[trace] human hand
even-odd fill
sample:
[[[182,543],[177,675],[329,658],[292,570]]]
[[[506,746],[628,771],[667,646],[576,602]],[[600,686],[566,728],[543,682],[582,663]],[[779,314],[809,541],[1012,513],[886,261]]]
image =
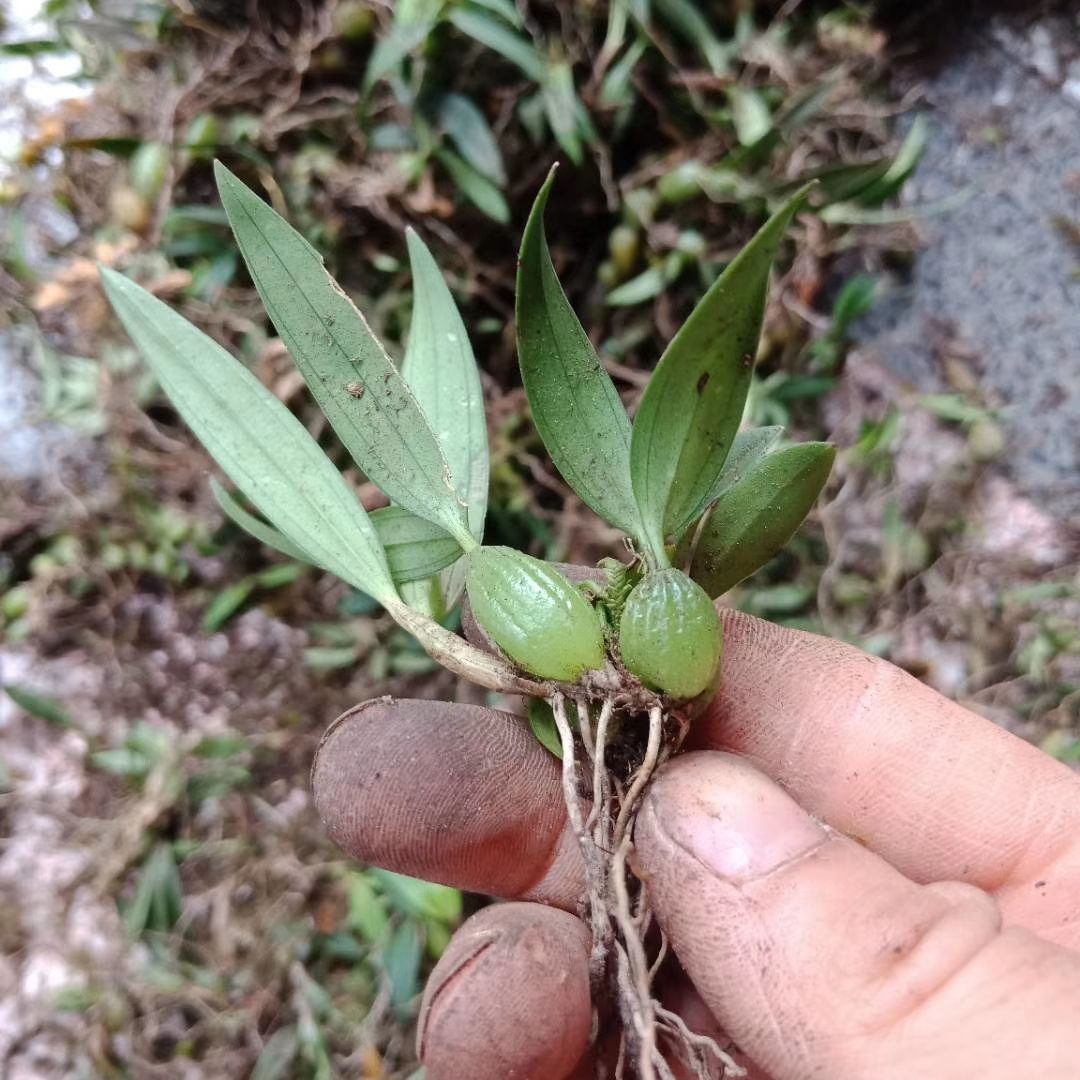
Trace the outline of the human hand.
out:
[[[935,693],[892,666],[839,643],[725,612],[724,682],[717,700],[691,731],[690,752],[660,771],[637,818],[635,866],[681,966],[663,985],[660,995],[693,1026],[737,1045],[753,1076],[855,1078],[1080,1078],[1080,777],[1029,745]],[[312,772],[316,801],[333,839],[363,862],[520,902],[486,908],[463,925],[429,981],[420,1022],[420,1051],[430,1080],[591,1077],[585,1054],[589,1031],[588,932],[573,913],[582,894],[583,870],[562,802],[558,764],[515,717],[477,707],[382,699],[350,711],[329,729]]]

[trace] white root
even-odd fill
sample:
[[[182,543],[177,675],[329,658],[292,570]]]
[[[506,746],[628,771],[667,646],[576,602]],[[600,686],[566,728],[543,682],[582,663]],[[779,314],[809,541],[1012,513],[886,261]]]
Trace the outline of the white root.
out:
[[[601,992],[605,981],[607,956],[611,939],[610,920],[606,917],[604,897],[606,876],[602,851],[592,840],[586,827],[578,787],[577,766],[573,734],[566,714],[565,697],[557,692],[551,699],[551,705],[562,748],[562,785],[569,818],[585,863],[588,916],[592,939],[590,962],[590,980],[595,997]],[[594,1030],[597,1024],[594,1014]]]
[[[581,850],[586,872],[586,915],[592,936],[590,978],[594,996],[593,1041],[599,1036],[599,1016],[594,1004],[605,994],[612,996],[622,1022],[615,1078],[632,1075],[641,1080],[674,1080],[674,1074],[659,1041],[685,1062],[695,1080],[714,1080],[719,1076],[743,1076],[735,1062],[711,1038],[692,1032],[678,1016],[663,1008],[653,995],[652,985],[669,948],[661,930],[659,953],[651,962],[644,942],[654,922],[646,891],[627,868],[637,808],[656,769],[679,747],[689,724],[683,717],[674,716],[665,741],[666,715],[659,705],[649,705],[646,748],[626,787],[612,770],[612,730],[619,731],[614,712],[624,706],[614,696],[602,696],[596,723],[589,698],[575,697],[579,739],[575,735],[568,716],[566,695],[559,689],[549,697],[562,749],[562,784],[569,820]],[[596,1080],[607,1076],[603,1055],[597,1057]],[[591,780],[591,801],[587,810],[581,782]]]

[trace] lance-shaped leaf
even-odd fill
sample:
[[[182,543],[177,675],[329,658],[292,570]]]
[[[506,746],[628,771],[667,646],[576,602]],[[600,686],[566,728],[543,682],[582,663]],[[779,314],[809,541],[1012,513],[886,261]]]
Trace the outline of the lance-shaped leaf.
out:
[[[293,559],[315,565],[312,557],[292,542],[281,532],[244,509],[238,501],[215,477],[210,477],[211,490],[220,508],[232,522],[266,546]]]
[[[783,434],[783,426],[776,425],[754,428],[739,432],[735,437],[720,473],[707,499],[706,504],[713,502],[728,489],[741,480],[773,449]]]
[[[461,502],[466,505],[469,528],[476,540],[482,539],[487,506],[489,479],[489,448],[482,387],[471,344],[452,295],[432,255],[418,235],[411,229],[407,230],[407,241],[413,278],[414,298],[407,350],[401,372],[425,412],[446,457]]]
[[[679,534],[703,509],[715,485],[740,424],[750,383],[766,302],[770,270],[783,233],[806,196],[805,188],[773,216],[718,277],[667,347],[647,387],[635,420],[630,454],[633,489],[644,524],[649,549],[658,550],[667,534]]]
[[[740,481],[726,491],[711,510],[698,537],[689,573],[712,597],[719,596],[767,563],[781,550],[798,528],[825,485],[835,456],[835,447],[825,443],[803,443],[767,455]]]
[[[472,546],[462,503],[458,499],[447,462],[418,402],[357,309],[324,268],[322,258],[301,235],[218,162],[215,167],[222,202],[248,269],[271,319],[326,416],[356,463],[394,502],[441,526],[466,546]]]
[[[417,516],[401,507],[389,506],[373,511],[370,516],[385,550],[391,573],[396,583],[418,581],[432,576],[455,562],[463,554],[460,545],[440,527]]]
[[[427,578],[448,566],[463,554],[457,542],[439,527],[400,507],[384,507],[371,512],[369,517],[383,547],[393,582],[398,585]],[[211,488],[223,512],[236,524],[265,545],[299,561],[315,564],[315,560],[276,529],[246,511],[235,498],[215,478],[211,478]]]
[[[299,420],[251,373],[220,346],[161,301],[115,271],[101,269],[106,292],[123,325],[150,366],[179,413],[230,478],[281,533],[323,567],[384,603],[397,601],[384,553],[366,512],[340,474]]]
[[[435,110],[437,122],[454,143],[461,156],[477,171],[501,187],[505,186],[507,179],[500,149],[484,114],[471,98],[455,93],[446,93],[438,97]]]
[[[566,297],[551,261],[543,226],[543,214],[555,175],[553,169],[537,196],[523,235],[518,266],[516,312],[518,353],[523,382],[537,428],[558,470],[584,502],[610,523],[628,533],[639,535],[638,516],[630,483],[630,424],[617,392]]]

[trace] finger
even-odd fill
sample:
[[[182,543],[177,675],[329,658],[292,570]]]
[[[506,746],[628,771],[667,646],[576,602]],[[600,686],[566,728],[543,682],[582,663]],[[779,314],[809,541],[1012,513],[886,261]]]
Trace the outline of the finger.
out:
[[[591,1008],[588,968],[589,935],[581,921],[566,912],[536,904],[513,903],[486,907],[467,921],[456,934],[428,981],[418,1027],[418,1049],[428,1080],[504,1080],[508,1077],[539,1080],[564,1080],[572,1074],[588,1048]]]
[[[583,863],[570,830],[561,794],[559,762],[541,746],[521,719],[485,708],[428,701],[397,701],[385,698],[363,704],[340,717],[326,732],[313,765],[312,783],[316,805],[332,839],[356,859],[409,875],[506,898],[538,899],[572,909],[583,891]]]
[[[1020,929],[1002,931],[998,907],[988,895],[966,884],[918,886],[863,846],[818,824],[770,780],[741,759],[718,753],[692,753],[664,767],[643,803],[636,831],[637,859],[655,913],[686,970],[721,1025],[754,1060],[779,1080],[824,1075],[840,1080],[870,1076],[883,1080],[920,1075],[949,1078],[1014,1075],[1016,1047],[1023,1047],[1022,1075],[1042,1078],[1075,1075],[1074,1035],[1080,1020],[1080,957]]]
[[[692,737],[697,747],[729,749],[749,758],[780,783],[803,806],[839,830],[856,837],[916,881],[958,878],[995,893],[1009,921],[1019,921],[1060,939],[1077,943],[1080,925],[1080,776],[987,720],[951,702],[892,665],[832,640],[777,627],[732,611],[724,611],[725,651],[722,688],[712,710],[698,722]]]

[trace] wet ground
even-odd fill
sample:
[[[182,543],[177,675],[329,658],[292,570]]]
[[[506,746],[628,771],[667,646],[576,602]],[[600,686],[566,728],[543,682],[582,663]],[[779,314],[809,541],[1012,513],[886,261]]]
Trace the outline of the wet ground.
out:
[[[957,371],[969,368],[975,393],[1002,410],[1008,467],[1021,491],[1061,517],[1080,519],[1080,4],[1035,18],[1022,12],[938,25],[943,51],[928,68],[901,72],[899,78],[921,84],[933,133],[916,177],[904,190],[905,206],[936,205],[962,191],[968,194],[959,207],[921,219],[925,243],[905,281],[897,280],[863,329],[865,345],[896,373],[924,390],[969,389],[955,384]]]

